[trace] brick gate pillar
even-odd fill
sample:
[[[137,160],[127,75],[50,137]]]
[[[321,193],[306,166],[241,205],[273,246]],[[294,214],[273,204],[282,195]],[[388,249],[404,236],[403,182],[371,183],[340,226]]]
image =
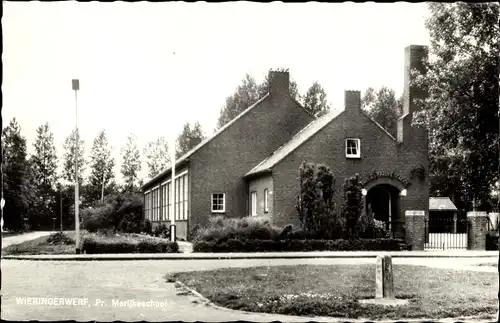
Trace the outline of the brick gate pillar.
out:
[[[486,238],[488,222],[488,217],[486,212],[467,212],[468,227],[467,234],[468,250],[486,250]]]
[[[425,211],[417,210],[407,210],[405,213],[406,233],[405,238],[406,244],[410,245],[412,250],[424,250],[425,240]]]

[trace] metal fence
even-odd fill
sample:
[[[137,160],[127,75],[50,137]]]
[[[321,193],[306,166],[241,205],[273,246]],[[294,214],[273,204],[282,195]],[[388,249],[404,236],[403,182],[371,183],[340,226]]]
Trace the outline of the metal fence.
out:
[[[436,249],[444,250],[449,249],[467,249],[467,242],[468,222],[466,218],[448,217],[432,217],[425,220],[425,249],[435,250]]]

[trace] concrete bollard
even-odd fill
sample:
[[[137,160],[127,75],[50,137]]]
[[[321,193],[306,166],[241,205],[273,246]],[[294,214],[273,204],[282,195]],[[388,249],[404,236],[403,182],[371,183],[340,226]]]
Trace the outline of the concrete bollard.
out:
[[[362,299],[358,300],[359,303],[364,304],[371,304],[385,306],[399,306],[408,304],[408,299],[396,299],[395,297],[393,280],[392,261],[391,256],[387,255],[382,255],[376,257],[376,285],[375,298],[371,299]]]
[[[391,256],[387,255],[377,256],[376,269],[376,298],[394,299],[394,286],[393,281],[392,260]]]

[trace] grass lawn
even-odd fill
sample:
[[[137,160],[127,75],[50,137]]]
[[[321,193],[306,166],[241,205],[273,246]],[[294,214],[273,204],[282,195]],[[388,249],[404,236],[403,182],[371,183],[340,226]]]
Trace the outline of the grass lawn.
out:
[[[420,266],[399,265],[393,266],[395,293],[397,298],[408,299],[410,304],[399,307],[381,307],[374,305],[358,304],[357,299],[375,298],[375,265],[302,265],[298,266],[280,266],[245,268],[232,268],[207,271],[177,273],[167,276],[168,281],[179,280],[199,292],[217,305],[245,311],[307,316],[311,315],[351,318],[385,319],[426,318],[438,319],[448,317],[482,316],[488,318],[496,313],[498,305],[497,295],[499,287],[497,273],[463,271],[432,268]]]
[[[51,244],[47,241],[49,236],[45,236],[39,238],[14,245],[11,245],[7,247],[2,249],[2,255],[21,255],[50,254],[75,254],[75,244],[70,245],[58,244]],[[69,232],[65,232],[66,235],[73,240],[75,240],[76,234],[73,230]]]

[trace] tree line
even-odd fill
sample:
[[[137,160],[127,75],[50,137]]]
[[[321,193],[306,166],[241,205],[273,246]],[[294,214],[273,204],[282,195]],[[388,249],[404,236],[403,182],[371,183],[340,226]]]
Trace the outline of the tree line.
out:
[[[37,127],[35,140],[33,144],[34,152],[28,157],[26,138],[22,135],[20,126],[15,118],[2,131],[2,150],[3,190],[5,202],[4,213],[4,227],[9,230],[22,230],[28,227],[32,229],[51,229],[55,220],[59,228],[61,218],[64,226],[73,226],[76,141],[78,144],[78,180],[80,187],[81,208],[92,206],[103,200],[105,196],[118,192],[127,192],[138,193],[144,181],[140,176],[141,168],[141,153],[135,135],[129,135],[125,144],[121,149],[121,166],[122,184],[117,183],[114,170],[116,162],[105,130],[101,130],[94,139],[88,159],[85,155],[85,143],[76,129],[63,142],[63,154],[61,162],[57,154],[53,135],[48,122]],[[170,165],[169,147],[165,137],[160,137],[146,144],[142,152],[148,168],[148,177],[152,178]],[[197,145],[205,136],[199,123],[186,123],[176,142],[176,156],[179,157]],[[90,171],[88,176],[83,176],[88,168]],[[58,163],[61,163],[61,171],[58,172]]]

